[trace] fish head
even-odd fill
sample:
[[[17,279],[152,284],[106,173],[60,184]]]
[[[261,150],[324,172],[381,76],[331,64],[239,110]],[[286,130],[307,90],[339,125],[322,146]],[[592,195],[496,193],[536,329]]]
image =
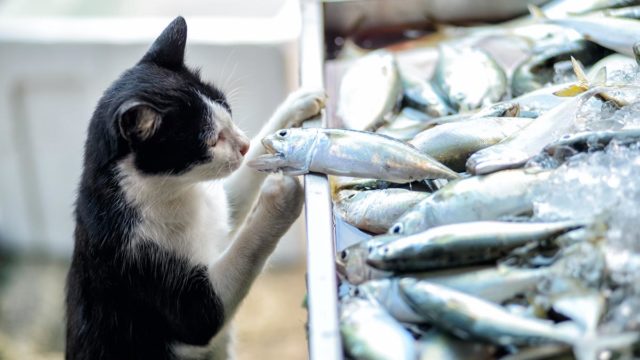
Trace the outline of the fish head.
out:
[[[428,218],[423,212],[419,211],[408,211],[392,225],[388,230],[388,234],[393,235],[409,235],[417,233],[426,230],[429,226],[428,222]]]
[[[317,134],[317,129],[307,129],[292,128],[288,129],[281,129],[269,135],[262,139],[262,143],[268,154],[259,156],[249,161],[248,165],[260,171],[270,171],[268,172],[282,171],[291,175],[297,175],[307,173],[309,164],[311,157]]]

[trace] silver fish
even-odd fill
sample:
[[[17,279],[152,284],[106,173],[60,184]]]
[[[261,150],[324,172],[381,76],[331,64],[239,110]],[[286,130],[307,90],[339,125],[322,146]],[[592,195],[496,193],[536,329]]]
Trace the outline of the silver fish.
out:
[[[390,120],[392,114],[397,107],[402,97],[402,85],[395,58],[392,53],[385,50],[381,50],[372,52],[353,62],[344,75],[340,86],[337,110],[337,116],[341,118],[345,127],[351,129],[373,131]]]
[[[357,285],[369,280],[387,278],[393,274],[373,268],[366,264],[366,259],[370,249],[389,241],[395,240],[395,236],[377,236],[368,240],[359,242],[339,252],[336,257],[337,269],[340,274],[351,284]]]
[[[603,89],[599,87],[590,90],[559,105],[539,117],[520,131],[515,133],[498,144],[479,151],[470,156],[466,165],[468,172],[474,174],[485,174],[504,169],[520,167],[542,150],[544,146],[570,131],[574,124],[578,112],[584,103]]]
[[[455,110],[464,111],[476,109],[499,101],[505,96],[507,89],[507,79],[504,71],[489,54],[481,50],[467,47],[457,48],[451,45],[439,45],[439,56],[432,81],[438,91],[445,95],[448,102]]]
[[[471,359],[478,360],[485,360],[494,359],[495,354],[495,349],[487,344],[476,343],[460,340],[437,330],[431,330],[418,340],[419,358],[421,360],[467,360]]]
[[[437,178],[454,179],[460,176],[440,163],[409,145],[396,139],[373,133],[350,130],[313,128],[293,128],[280,130],[262,140],[264,146],[270,154],[263,155],[249,162],[249,166],[262,171],[282,171],[287,174],[298,175],[314,172],[335,175],[380,179],[397,183],[406,183],[418,180]]]
[[[487,118],[475,118],[469,120],[444,124],[424,131],[408,142],[424,153],[434,158],[455,171],[464,172],[467,159],[470,155],[484,148],[494,145],[528,125],[533,120],[525,118],[489,117]]]
[[[489,105],[480,109],[478,109],[456,114],[437,118],[433,118],[426,123],[423,130],[425,130],[438,126],[446,124],[470,120],[476,119],[498,117],[520,117],[521,112],[519,103],[512,101],[505,101],[498,103]]]
[[[630,128],[628,129],[596,131],[589,131],[566,135],[554,142],[545,146],[544,151],[551,155],[556,155],[562,151],[569,151],[572,155],[578,152],[582,152],[598,150],[603,150],[611,141],[615,141],[621,144],[630,143],[640,141],[640,129],[636,128]]]
[[[559,25],[573,29],[581,34],[586,38],[604,47],[629,56],[633,56],[633,44],[637,42],[640,37],[640,21],[632,19],[607,17],[580,16],[559,18],[549,18],[538,8],[531,6],[531,12],[535,16],[544,20],[544,22]]]
[[[413,309],[424,316],[433,324],[462,338],[475,338],[491,342],[500,345],[527,345],[549,343],[557,343],[574,344],[580,339],[581,333],[576,325],[568,321],[557,325],[547,321],[513,315],[498,305],[443,286],[412,279],[403,279],[400,283],[400,289]]]
[[[575,222],[536,223],[517,223],[490,221],[481,221],[447,225],[432,228],[420,233],[410,235],[377,247],[370,252],[367,258],[367,264],[379,269],[398,272],[421,271],[477,264],[497,259],[512,250],[531,242],[540,242],[574,229],[583,227],[585,223]]]
[[[489,175],[466,178],[451,182],[407,211],[389,230],[389,234],[414,234],[436,226],[457,223],[487,220],[495,220],[503,216],[521,214],[532,210],[532,202],[529,190],[533,185],[538,184],[549,178],[550,171],[535,171],[519,169],[499,172]]]
[[[430,82],[419,79],[405,79],[405,88],[403,101],[407,106],[419,110],[432,117],[440,117],[454,114],[455,112],[443,97],[434,87]]]
[[[587,78],[595,78],[598,73],[602,71],[601,68],[606,68],[607,73],[611,73],[622,70],[629,69],[637,64],[635,59],[621,54],[614,53],[602,59],[591,66],[587,73]]]
[[[409,208],[413,206],[428,196],[428,193],[395,188],[388,189],[364,191],[348,190],[343,190],[338,193],[334,205],[335,211],[348,223],[366,231],[377,234],[385,233],[402,214]]]
[[[586,66],[591,65],[605,56],[610,52],[591,42],[581,39],[573,41],[567,42],[559,46],[554,46],[543,50],[533,55],[528,59],[520,64],[513,72],[511,84],[511,92],[512,96],[516,97],[544,87],[548,84],[553,82],[556,72],[553,64],[563,61],[569,61],[572,56]]]
[[[559,18],[577,14],[582,14],[609,8],[635,5],[640,4],[640,1],[636,0],[554,0],[541,7],[543,11],[550,16]]]
[[[607,9],[602,11],[601,14],[605,16],[614,17],[626,18],[631,19],[636,19],[636,20],[640,19],[640,6],[632,6],[614,9]],[[588,14],[591,15],[593,14]]]
[[[413,360],[417,357],[414,341],[410,334],[374,300],[355,297],[343,299],[340,309],[340,331],[347,353],[357,359],[384,360]]]
[[[375,298],[386,308],[393,317],[402,322],[409,323],[424,323],[424,318],[413,310],[400,295],[398,286],[400,279],[407,277],[442,285],[493,302],[500,303],[517,295],[534,290],[539,283],[553,274],[557,273],[556,268],[552,266],[532,269],[526,268],[516,268],[504,266],[496,267],[474,267],[458,268],[405,275],[400,278],[386,278],[369,280],[357,286],[358,292],[364,293]]]
[[[432,127],[432,118],[421,111],[408,107],[402,109],[400,113],[392,120],[390,124],[381,127],[376,130],[376,133],[389,136],[400,140],[405,141],[412,139],[414,136],[427,128]]]

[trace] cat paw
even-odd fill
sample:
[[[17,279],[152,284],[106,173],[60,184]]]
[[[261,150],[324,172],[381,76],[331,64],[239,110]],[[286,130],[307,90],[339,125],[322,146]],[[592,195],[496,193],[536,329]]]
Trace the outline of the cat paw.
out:
[[[325,106],[327,98],[326,93],[322,90],[299,89],[288,96],[287,99],[283,105],[285,109],[286,117],[283,128],[295,127],[299,127],[304,121],[309,119],[318,115]]]
[[[282,220],[293,221],[299,216],[302,208],[304,196],[302,187],[300,183],[295,177],[288,176],[279,173],[272,174],[267,177],[262,185],[260,199],[265,210]]]

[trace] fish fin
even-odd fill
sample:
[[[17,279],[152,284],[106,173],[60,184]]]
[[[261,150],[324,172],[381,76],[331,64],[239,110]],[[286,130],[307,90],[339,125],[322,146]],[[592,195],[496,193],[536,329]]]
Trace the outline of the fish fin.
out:
[[[607,78],[607,71],[606,67],[601,67],[598,71],[593,77],[591,80],[591,84],[595,86],[603,86],[606,84]]]
[[[577,360],[589,360],[598,358],[598,353],[603,350],[620,350],[631,347],[638,339],[640,334],[636,332],[626,332],[621,334],[601,335],[602,334],[590,333],[581,337],[573,346],[573,351],[574,355]]]
[[[530,4],[527,6],[530,13],[534,19],[548,19],[548,17],[544,13],[541,8],[535,5],[531,4]]]
[[[577,84],[575,84],[565,88],[557,91],[553,93],[555,95],[559,97],[573,97],[580,94],[585,92],[589,88],[585,88]]]
[[[578,85],[585,87],[587,90],[590,86],[590,84],[583,67],[582,66],[573,56],[571,57],[572,67],[574,72],[576,76],[578,81]]]
[[[565,88],[558,91],[554,92],[554,95],[561,97],[572,97],[578,95],[587,91],[591,87],[590,82],[587,77],[581,64],[572,56],[571,59],[573,70],[577,78],[577,83]]]

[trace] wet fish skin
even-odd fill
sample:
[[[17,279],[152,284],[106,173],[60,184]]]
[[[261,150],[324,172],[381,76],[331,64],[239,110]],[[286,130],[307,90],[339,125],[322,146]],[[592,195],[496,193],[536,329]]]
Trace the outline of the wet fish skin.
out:
[[[406,183],[418,180],[437,178],[454,179],[460,176],[429,156],[423,154],[413,147],[396,139],[373,133],[340,129],[308,128],[302,129],[294,128],[281,130],[264,138],[262,142],[268,153],[248,162],[249,166],[261,171],[282,171],[287,174],[298,175],[314,172],[335,175],[378,179],[398,183]]]
[[[516,223],[492,221],[480,221],[440,226],[381,245],[370,251],[367,260],[367,264],[382,270],[398,272],[407,272],[424,271],[483,263],[497,259],[512,250],[528,243],[546,240],[568,231],[583,227],[584,223],[575,221],[547,223]]]
[[[418,110],[432,117],[440,117],[454,114],[455,111],[448,103],[438,91],[434,89],[434,85],[427,81],[411,80],[407,80],[404,95],[403,102],[405,105]]]
[[[355,297],[343,299],[340,308],[340,330],[346,351],[355,358],[359,359],[382,360],[413,360],[417,357],[414,341],[410,334],[374,300]]]
[[[400,217],[396,223],[389,230],[389,234],[401,234],[408,235],[417,233],[436,226],[457,223],[487,220],[495,220],[502,216],[521,214],[532,210],[531,196],[528,190],[534,185],[545,181],[550,175],[550,171],[534,171],[522,169],[517,169],[498,172],[484,176],[478,176],[466,178],[451,182],[419,203]]]
[[[586,66],[590,66],[611,52],[591,42],[580,39],[559,45],[544,49],[534,54],[522,63],[514,70],[511,83],[511,92],[512,96],[516,97],[544,87],[548,84],[553,82],[555,73],[554,64],[563,61],[569,61],[572,56]]]
[[[463,341],[437,330],[431,330],[418,341],[419,356],[419,360],[467,360],[471,359],[478,360],[489,360],[495,358],[495,349],[491,346],[485,344]]]
[[[545,22],[566,27],[573,29],[581,34],[586,38],[602,46],[625,55],[633,56],[633,44],[637,42],[640,35],[640,21],[632,19],[624,18],[585,16],[573,16],[561,18],[549,18],[537,8],[531,7],[533,14]]]
[[[487,341],[500,345],[533,345],[547,343],[555,343],[574,344],[579,340],[581,333],[574,323],[566,322],[558,326],[549,321],[520,317],[510,313],[498,305],[442,286],[423,281],[419,282],[412,279],[403,279],[400,283],[401,292],[415,311],[423,315],[434,325],[463,338],[473,338]]]
[[[452,45],[443,45],[438,46],[439,56],[432,81],[436,90],[443,94],[450,105],[457,111],[466,111],[476,109],[500,101],[505,95],[507,91],[507,79],[504,71],[489,54],[481,50],[468,47],[457,48]]]
[[[588,131],[565,135],[556,141],[544,147],[544,151],[553,156],[566,149],[570,149],[576,152],[582,152],[598,150],[602,150],[612,141],[616,141],[621,144],[631,143],[640,141],[640,129],[634,128],[629,129],[594,131]]]
[[[592,97],[605,89],[598,87],[592,89],[557,106],[539,117],[526,127],[507,138],[498,144],[481,150],[470,156],[466,165],[467,171],[472,174],[485,174],[505,169],[521,167],[528,160],[543,150],[544,146],[570,131],[574,123],[577,113],[583,104]]]
[[[418,110],[405,106],[389,124],[381,127],[376,130],[376,133],[389,136],[399,140],[406,141],[412,139],[414,136],[427,128],[432,127],[433,118],[425,114]]]
[[[376,234],[381,234],[386,232],[397,219],[400,216],[409,208],[413,206],[428,196],[428,193],[395,188],[388,189],[363,191],[349,190],[343,190],[338,193],[334,203],[336,212],[348,223],[366,231]]]
[[[492,117],[474,118],[468,120],[443,124],[424,131],[408,142],[424,153],[434,158],[455,171],[464,172],[467,158],[472,154],[489,146],[494,145],[528,125],[533,120],[526,118]]]
[[[417,280],[442,285],[496,303],[501,303],[517,295],[533,290],[541,281],[555,273],[556,269],[552,266],[532,269],[526,268],[515,268],[503,266],[493,267],[481,267],[477,266],[408,274],[398,277],[394,277],[369,280],[357,286],[358,291],[373,297],[388,310],[391,315],[399,321],[407,323],[422,323],[426,320],[411,308],[400,294],[398,283],[403,278],[412,278]]]
[[[395,240],[396,236],[377,236],[368,240],[357,243],[343,250],[337,254],[336,259],[338,272],[342,274],[352,285],[357,285],[369,280],[386,278],[391,276],[392,274],[388,272],[379,270],[371,267],[366,264],[366,259],[369,252],[369,249],[389,241]]]
[[[399,104],[402,96],[402,83],[394,55],[386,50],[379,50],[370,53],[353,62],[344,75],[340,87],[336,115],[341,118],[345,127],[350,129],[372,131],[389,121],[392,114]]]

